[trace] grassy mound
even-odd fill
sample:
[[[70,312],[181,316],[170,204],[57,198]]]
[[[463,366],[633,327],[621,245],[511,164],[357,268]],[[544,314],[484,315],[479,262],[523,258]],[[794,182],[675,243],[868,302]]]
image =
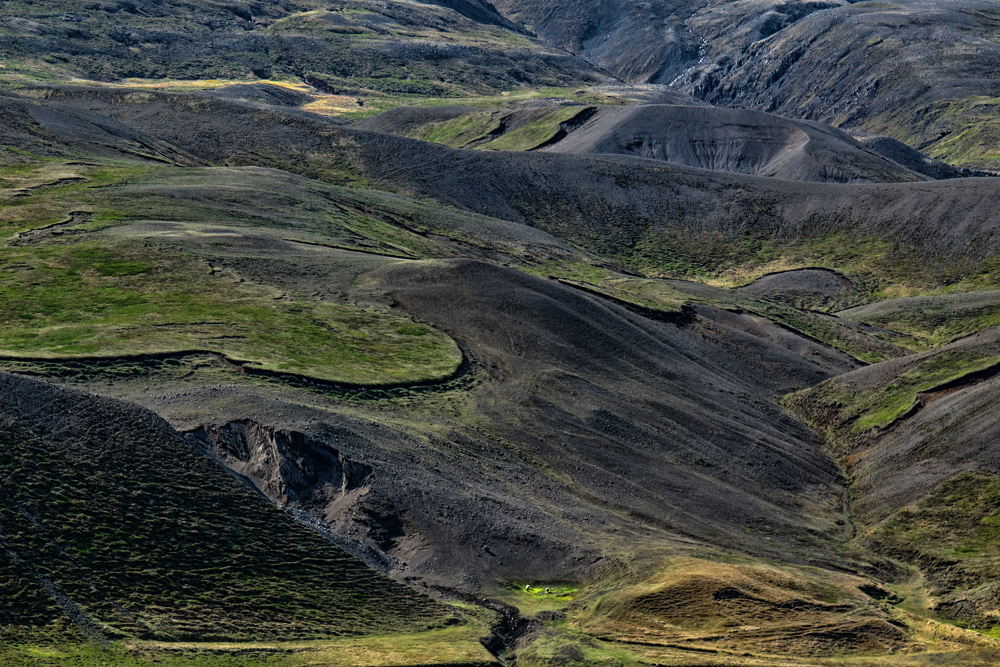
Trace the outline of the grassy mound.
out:
[[[0,249],[0,264],[11,269],[0,275],[0,289],[9,313],[0,327],[0,355],[47,358],[130,356],[193,350],[217,352],[260,369],[293,373],[332,381],[376,385],[432,380],[450,376],[461,362],[461,353],[450,337],[379,304],[349,301],[344,293],[325,299],[306,293],[289,293],[279,278],[289,268],[278,258],[267,261],[267,250],[296,247],[303,264],[315,264],[336,247],[365,251],[373,266],[421,253],[421,239],[349,208],[323,212],[325,200],[314,194],[314,209],[295,216],[282,215],[283,185],[261,175],[251,187],[237,183],[238,174],[126,167],[78,172],[68,179],[46,164],[11,181],[2,201],[7,241]],[[367,265],[343,261],[345,291]],[[236,262],[252,263],[246,278],[232,266]],[[226,241],[237,248],[227,257],[218,257]],[[123,187],[126,178],[147,185]],[[54,185],[32,190],[36,181]]]

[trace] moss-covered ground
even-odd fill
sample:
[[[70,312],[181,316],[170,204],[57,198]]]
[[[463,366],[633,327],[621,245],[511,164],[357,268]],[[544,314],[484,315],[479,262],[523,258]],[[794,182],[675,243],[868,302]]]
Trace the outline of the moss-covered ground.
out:
[[[400,247],[399,229],[349,208],[299,215],[298,220],[281,215],[268,197],[280,198],[280,189],[255,197],[260,205],[252,211],[238,205],[239,191],[223,174],[188,174],[125,168],[92,171],[65,184],[42,189],[33,184],[37,172],[25,170],[0,202],[6,243],[0,249],[0,290],[9,314],[0,325],[0,355],[50,358],[123,356],[195,350],[216,352],[261,368],[356,384],[389,384],[449,377],[461,361],[461,353],[446,335],[381,306],[287,293],[265,277],[251,282],[214,264],[204,251],[215,240],[238,239],[250,229],[268,228],[270,235],[254,236],[258,244],[281,244],[284,237],[325,247],[356,248],[376,258],[414,256],[421,251],[419,236],[407,235],[415,247]],[[206,190],[229,190],[229,208],[219,198],[196,201],[184,197],[193,186],[205,197]],[[129,180],[158,184],[141,193],[116,190]],[[157,228],[141,237],[122,228],[139,220]],[[198,255],[183,244],[186,237],[205,241]],[[58,169],[46,178],[65,181]],[[164,184],[173,175],[179,176],[172,189]],[[24,233],[34,228],[42,231],[32,236]]]
[[[517,129],[504,134],[498,138],[482,145],[480,149],[489,150],[522,151],[531,150],[541,146],[553,138],[560,130],[561,124],[571,120],[583,112],[583,107],[559,107],[542,118]]]
[[[1000,358],[986,349],[971,347],[950,350],[928,356],[912,367],[882,383],[860,390],[844,379],[834,378],[808,389],[800,391],[785,398],[785,403],[827,436],[828,441],[835,452],[844,455],[890,428],[894,422],[910,414],[919,404],[921,394],[934,391],[974,374],[992,371],[1000,362]]]
[[[36,643],[26,642],[0,647],[0,663],[14,667],[53,667],[66,665],[74,667],[102,667],[108,665],[119,667],[145,667],[149,665],[172,667],[303,667],[318,665],[333,667],[428,667],[438,665],[452,667],[481,667],[498,664],[479,642],[479,638],[488,628],[468,624],[411,633],[384,634],[365,637],[306,641],[242,642],[183,642],[137,641],[114,642],[105,646],[89,643],[70,643],[55,641]]]

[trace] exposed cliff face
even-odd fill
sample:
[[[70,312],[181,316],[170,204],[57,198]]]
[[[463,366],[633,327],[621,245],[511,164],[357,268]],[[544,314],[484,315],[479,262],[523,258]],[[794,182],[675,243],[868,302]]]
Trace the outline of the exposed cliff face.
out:
[[[323,533],[374,567],[384,570],[405,567],[393,554],[404,536],[412,532],[401,513],[388,498],[374,490],[371,485],[375,472],[372,466],[349,458],[329,444],[330,434],[323,441],[299,432],[268,427],[251,419],[241,419],[218,426],[202,427],[188,433],[189,439],[278,506],[290,509],[293,516]]]
[[[372,467],[346,459],[338,450],[318,442],[299,432],[275,429],[247,419],[199,429],[190,435],[202,443],[212,454],[230,469],[248,480],[262,493],[276,503],[283,506],[291,503],[313,505],[322,500],[333,501],[364,490],[373,472]]]

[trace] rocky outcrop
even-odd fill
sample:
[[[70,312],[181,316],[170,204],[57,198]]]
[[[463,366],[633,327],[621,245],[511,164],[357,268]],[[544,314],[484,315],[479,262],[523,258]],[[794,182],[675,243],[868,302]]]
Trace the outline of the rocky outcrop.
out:
[[[239,479],[288,512],[298,522],[311,528],[376,569],[384,572],[406,569],[399,547],[401,539],[414,533],[405,516],[388,497],[373,488],[374,471],[371,466],[348,457],[324,440],[296,431],[273,428],[251,419],[240,419],[220,425],[203,426],[187,433],[188,439],[200,450],[215,459]]]
[[[228,468],[249,482],[264,495],[282,507],[292,503],[312,506],[335,501],[345,496],[365,491],[373,471],[370,466],[347,459],[338,451],[299,432],[275,429],[245,418],[219,426],[202,427],[188,434]]]

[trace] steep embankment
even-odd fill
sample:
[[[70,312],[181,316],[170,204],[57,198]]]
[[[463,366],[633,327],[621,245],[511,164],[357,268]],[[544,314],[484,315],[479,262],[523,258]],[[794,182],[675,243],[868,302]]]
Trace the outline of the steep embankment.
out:
[[[375,572],[269,504],[198,453],[161,419],[137,406],[2,373],[0,380],[0,567],[0,636],[11,642],[81,638],[95,639],[232,640],[308,638],[418,630],[445,623],[451,615],[446,608]]]

